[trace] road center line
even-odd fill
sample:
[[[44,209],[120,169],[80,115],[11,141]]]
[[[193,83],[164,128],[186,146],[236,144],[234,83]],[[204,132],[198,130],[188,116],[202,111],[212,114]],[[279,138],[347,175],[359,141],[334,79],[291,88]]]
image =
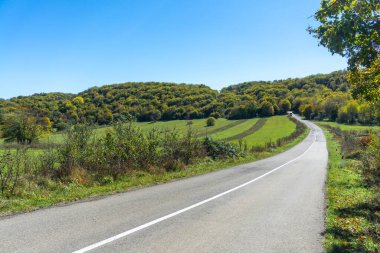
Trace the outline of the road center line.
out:
[[[249,181],[238,186],[223,192],[219,194],[182,209],[167,215],[144,224],[109,238],[93,244],[79,250],[72,252],[75,253],[84,253],[95,249],[112,242],[120,239],[136,232],[144,229],[183,213],[212,201],[244,187],[254,182],[267,176],[285,166],[299,159],[310,150],[313,145],[317,139],[317,132],[314,133],[314,138],[312,143],[307,150],[297,157],[287,162],[264,174]]]

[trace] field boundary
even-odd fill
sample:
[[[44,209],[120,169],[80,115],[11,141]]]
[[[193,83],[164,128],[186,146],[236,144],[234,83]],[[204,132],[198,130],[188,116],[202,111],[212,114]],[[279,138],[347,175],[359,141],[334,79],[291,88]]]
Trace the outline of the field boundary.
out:
[[[239,134],[223,139],[223,141],[229,141],[241,139],[254,133],[261,129],[265,124],[267,120],[266,118],[261,118],[249,129]]]
[[[247,119],[242,119],[244,120],[239,120],[231,123],[227,125],[217,129],[215,129],[211,131],[198,135],[198,137],[202,137],[207,136],[224,131],[236,126],[237,126],[249,120]]]
[[[261,152],[270,149],[283,146],[297,138],[303,134],[307,129],[308,128],[305,123],[295,118],[291,117],[288,116],[288,119],[293,122],[296,126],[296,128],[290,135],[280,138],[275,141],[269,140],[268,142],[261,146],[252,146],[251,149],[252,152]]]

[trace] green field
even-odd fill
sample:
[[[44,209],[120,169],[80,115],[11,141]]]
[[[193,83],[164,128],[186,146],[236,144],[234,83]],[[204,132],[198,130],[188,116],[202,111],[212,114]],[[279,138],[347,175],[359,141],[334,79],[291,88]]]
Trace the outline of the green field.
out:
[[[165,130],[165,129],[170,130],[175,129],[181,133],[185,133],[188,127],[188,120],[175,120],[171,121],[162,121],[153,123],[151,122],[136,122],[132,124],[134,124],[144,131],[148,131],[154,128]],[[191,120],[192,123],[191,126],[199,135],[205,135],[209,132],[217,132],[220,128],[226,129],[230,125],[234,124],[239,123],[239,121],[233,120],[229,120],[222,118],[217,119],[215,125],[207,127],[206,124],[206,119],[201,119]],[[59,134],[53,134],[49,136],[46,136],[40,139],[40,142],[45,143],[49,142],[54,143],[61,143],[63,140],[63,135],[58,133]],[[95,130],[95,134],[98,136],[102,136],[112,128],[110,127],[100,127]]]
[[[210,135],[213,139],[217,139],[217,140],[229,138],[230,137],[248,130],[250,128],[258,121],[258,118],[253,118],[255,119],[250,119],[245,121],[240,124],[221,132],[220,132]]]
[[[352,131],[350,130],[359,131],[372,130],[376,131],[380,131],[380,126],[374,126],[356,125],[352,125],[342,124],[334,122],[325,122],[315,121],[314,123],[321,125],[328,125],[334,127],[339,127],[341,130],[346,131]]]
[[[216,125],[208,127],[206,125],[206,119],[201,119],[191,120],[192,124],[191,125],[198,135],[199,136],[204,136],[208,134],[214,139],[219,140],[235,138],[232,142],[237,143],[239,139],[239,135],[243,135],[259,122],[259,118],[255,118],[246,120],[229,120],[221,118],[216,120]],[[294,123],[289,120],[286,116],[275,116],[266,119],[262,127],[247,136],[243,138],[249,147],[256,146],[261,146],[270,141],[275,142],[277,139],[288,136],[294,131],[296,127]],[[188,126],[188,120],[175,120],[164,122],[164,121],[152,123],[150,122],[138,122],[132,123],[139,127],[142,131],[148,131],[154,128],[161,129],[175,129],[181,133],[185,133]],[[58,133],[41,137],[40,142],[43,143],[63,143],[63,133]],[[110,127],[103,127],[95,129],[95,134],[98,136],[102,136],[112,128]],[[0,143],[2,143],[3,139],[0,139]],[[353,126],[356,127],[363,127],[361,126]]]
[[[292,122],[285,116],[273,116],[275,117],[268,118],[263,127],[257,131],[245,138],[244,139],[247,143],[249,147],[256,146],[262,146],[266,143],[270,141],[274,142],[278,139],[288,136],[296,130],[296,125]]]

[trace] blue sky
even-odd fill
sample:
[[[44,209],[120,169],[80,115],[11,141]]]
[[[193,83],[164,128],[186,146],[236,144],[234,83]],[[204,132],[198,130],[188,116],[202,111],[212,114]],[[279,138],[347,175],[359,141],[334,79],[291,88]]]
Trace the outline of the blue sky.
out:
[[[319,5],[319,0],[174,0],[10,0],[0,0],[0,97],[5,98],[42,92],[58,91],[76,93],[93,86],[132,81],[165,81],[169,82],[206,84],[216,89],[241,82],[255,80],[271,80],[305,76],[311,74],[332,72],[346,67],[346,60],[338,56],[333,56],[324,48],[318,46],[318,42],[306,32],[307,25],[316,25],[311,17]]]

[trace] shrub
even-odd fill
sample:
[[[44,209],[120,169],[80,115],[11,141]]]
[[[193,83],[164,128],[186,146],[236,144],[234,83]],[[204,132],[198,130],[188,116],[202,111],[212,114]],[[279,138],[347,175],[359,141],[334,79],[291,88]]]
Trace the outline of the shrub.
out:
[[[209,128],[209,126],[214,126],[216,122],[216,119],[213,117],[209,117],[206,122],[206,124]]]
[[[101,180],[101,184],[104,185],[110,184],[114,182],[114,180],[112,176],[104,176]]]
[[[212,112],[210,115],[210,117],[212,117],[216,119],[218,119],[222,117],[220,113],[218,112]]]
[[[380,192],[380,136],[373,136],[368,148],[363,152],[362,158],[363,168],[364,174],[368,183],[372,185],[377,187],[378,192]]]
[[[4,196],[8,196],[14,195],[16,189],[20,182],[21,177],[26,173],[30,173],[29,167],[25,166],[32,166],[31,162],[27,153],[27,148],[20,148],[15,151],[11,150],[6,151],[0,155],[0,194]]]
[[[240,146],[236,145],[222,141],[216,141],[211,138],[212,137],[206,136],[203,142],[203,145],[206,151],[207,156],[214,158],[212,159],[236,158],[243,155],[242,150],[238,147]]]
[[[175,160],[180,161],[186,165],[190,164],[194,160],[199,158],[204,157],[204,150],[201,141],[197,137],[198,135],[191,126],[189,126],[185,135],[181,136],[179,134],[177,131],[168,131],[164,132],[164,135],[162,139],[163,148],[163,155],[161,159],[165,163],[171,159]]]
[[[60,164],[59,177],[69,176],[72,170],[76,168],[85,168],[86,160],[90,157],[90,140],[93,135],[93,131],[89,126],[85,125],[78,124],[73,127],[65,132],[64,137],[64,143],[58,150],[60,160]]]

